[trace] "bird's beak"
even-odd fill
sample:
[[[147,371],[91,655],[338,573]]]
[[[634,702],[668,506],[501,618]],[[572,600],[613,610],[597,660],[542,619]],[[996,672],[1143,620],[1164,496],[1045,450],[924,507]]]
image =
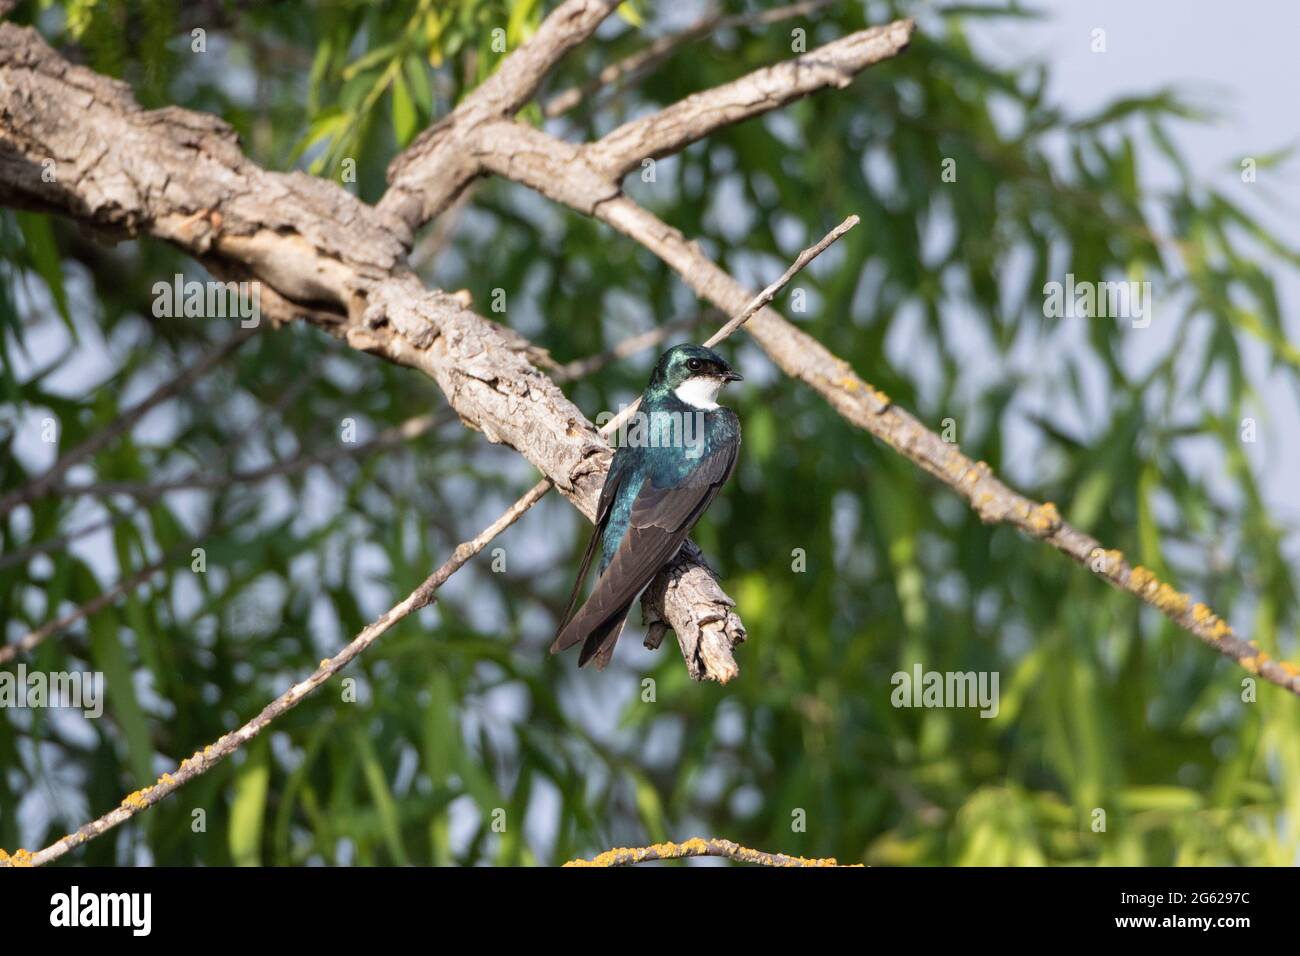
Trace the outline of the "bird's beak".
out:
[[[724,382],[739,381],[744,381],[743,376],[731,369],[727,369],[722,376]]]

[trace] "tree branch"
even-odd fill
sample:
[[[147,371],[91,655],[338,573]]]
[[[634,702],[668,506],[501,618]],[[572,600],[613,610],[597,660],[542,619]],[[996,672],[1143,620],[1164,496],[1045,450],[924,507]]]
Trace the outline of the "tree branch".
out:
[[[256,717],[179,764],[175,773],[164,773],[154,785],[129,794],[117,808],[34,854],[21,849],[11,857],[0,851],[0,866],[38,866],[52,861],[158,803],[188,781],[205,772],[254,737],[363,652],[396,623],[433,602],[440,586],[549,492],[552,482],[543,478],[478,535],[456,547],[451,557],[405,599],[364,629],[340,653],[321,662],[313,674],[268,704]],[[736,627],[743,641],[744,629],[734,615],[700,624],[691,616],[670,617],[693,677],[709,676],[724,682],[739,671],[731,655]],[[852,215],[812,247],[803,251],[791,266],[707,341],[713,346],[732,334],[764,304],[771,301],[799,271],[859,222]],[[166,558],[96,598],[72,614],[43,626],[12,645],[0,647],[0,663],[34,646],[50,634],[94,612],[146,579],[165,564]],[[659,576],[650,588],[675,588],[682,597],[678,603],[696,607],[710,603],[710,596],[690,574],[690,559],[678,555],[669,571]],[[687,852],[696,841],[687,842],[679,855],[738,855],[733,858],[776,865],[835,865],[833,861],[810,861],[752,851],[724,841],[709,841],[708,852]],[[671,614],[676,603],[642,598],[648,616],[662,606]],[[654,623],[661,641],[664,625],[661,617]],[[617,422],[610,422],[601,433],[613,432]],[[689,540],[684,547],[696,548]]]
[[[612,348],[598,355],[572,361],[557,367],[552,377],[556,381],[562,383],[585,377],[642,350],[662,343],[677,333],[690,331],[705,319],[705,314],[696,314],[687,318],[672,320],[621,341]]]
[[[216,118],[179,109],[141,110],[124,84],[67,63],[32,30],[0,22],[0,110],[7,120],[0,130],[0,203],[60,213],[109,236],[148,234],[167,241],[200,259],[214,275],[256,280],[262,312],[275,324],[303,319],[357,348],[432,376],[463,423],[518,451],[591,520],[611,452],[592,424],[535,365],[546,357],[523,337],[470,311],[458,297],[426,289],[404,263],[403,224],[358,200],[335,184],[299,173],[269,173],[243,157],[231,128]],[[722,619],[737,643],[744,634],[733,604],[701,561],[687,570],[699,604],[685,605],[685,594],[667,593],[664,614],[702,626]],[[573,22],[596,28],[590,18],[613,3],[569,2],[552,13],[587,11]],[[55,161],[53,183],[43,174],[46,159]],[[513,103],[507,91],[494,94],[493,102]],[[563,32],[548,31],[558,50]]]
[[[565,863],[564,867],[614,867],[638,864],[644,862],[680,859],[692,857],[719,857],[746,863],[775,867],[840,867],[834,858],[806,858],[750,849],[728,840],[694,838],[681,843],[667,842],[639,848],[618,848],[607,851],[590,860],[580,859]]]
[[[310,676],[289,688],[249,721],[181,762],[174,772],[162,774],[153,785],[127,795],[115,809],[37,852],[18,851],[12,858],[0,857],[0,866],[14,864],[39,866],[60,858],[71,850],[103,834],[157,803],[194,778],[206,772],[263,731],[275,719],[295,706],[364,651],[401,620],[431,603],[441,585],[518,517],[513,507],[477,536],[460,544],[449,558],[415,590],[365,628],[335,656],[324,659]],[[549,489],[550,483],[544,479],[516,504],[521,514]]]
[[[694,572],[703,562],[703,555],[689,538],[677,554],[645,590],[640,600],[648,630],[643,646],[657,650],[670,627],[676,635],[690,674],[696,680],[711,679],[725,684],[740,672],[734,658],[734,647],[745,639],[745,629],[737,617],[728,611],[720,615],[685,615],[679,612],[682,607],[701,608],[710,604],[709,592],[700,588],[706,581]],[[791,266],[707,340],[708,347],[716,345],[732,334],[785,287],[793,277],[860,221],[853,214],[817,243],[802,252]],[[499,530],[504,530],[550,490],[543,482],[510,507],[502,518],[514,514]],[[639,398],[599,429],[602,437],[611,435],[634,414],[640,402]]]
[[[393,160],[388,169],[389,188],[378,207],[380,214],[406,226],[404,240],[408,247],[416,230],[444,210],[480,171],[466,144],[480,124],[510,118],[531,99],[546,75],[565,53],[585,40],[616,8],[621,0],[567,0],[546,17],[535,34],[505,58],[495,72],[462,100],[453,112],[421,133],[409,147]]]
[[[587,83],[567,89],[548,100],[543,111],[547,119],[561,116],[606,86],[621,86],[634,77],[647,74],[682,46],[709,34],[729,29],[766,25],[806,15],[831,4],[837,0],[803,0],[783,7],[731,15],[716,13],[705,15],[686,28],[658,38],[640,50],[604,68]]]
[[[1122,554],[1062,521],[1053,502],[1039,503],[1008,488],[984,462],[974,462],[858,376],[851,366],[768,307],[749,322],[749,333],[784,372],[816,389],[845,419],[866,430],[961,495],[986,523],[1006,523],[1047,543],[1109,583],[1164,613],[1172,622],[1263,679],[1300,696],[1300,666],[1272,659],[1251,641],[1242,638],[1206,604],[1196,602],[1143,567],[1129,565]],[[584,146],[561,142],[541,130],[504,120],[478,129],[476,155],[483,168],[603,222],[650,250],[677,272],[700,297],[728,313],[740,308],[749,293],[706,255],[698,245],[623,194],[617,179],[644,155],[663,155],[722,125],[774,108],[795,97],[767,86],[777,67],[770,67],[728,85],[732,91],[714,98],[716,90],[694,95],[662,111],[621,127],[597,143]],[[904,48],[913,23],[906,20],[844,38],[783,66],[812,58],[847,69],[856,62],[864,67]],[[819,68],[802,80],[787,72],[802,94],[848,81],[845,75]],[[708,115],[710,103],[722,111],[719,118]],[[756,95],[756,91],[769,91],[771,99]]]
[[[751,73],[728,84],[694,94],[655,113],[631,121],[619,127],[588,148],[589,160],[607,179],[618,180],[645,159],[667,156],[726,126],[775,110],[794,100],[827,87],[845,88],[861,70],[905,51],[914,27],[912,20],[901,20],[885,25],[854,33],[792,59]]]

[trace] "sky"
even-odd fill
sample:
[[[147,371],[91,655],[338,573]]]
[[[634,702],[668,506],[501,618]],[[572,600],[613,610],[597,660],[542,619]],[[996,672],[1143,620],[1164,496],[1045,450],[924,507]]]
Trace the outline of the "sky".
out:
[[[1178,124],[1175,137],[1195,177],[1223,191],[1296,249],[1300,246],[1300,157],[1258,172],[1256,183],[1242,183],[1240,160],[1300,144],[1300,114],[1295,97],[1300,71],[1294,41],[1300,24],[1300,3],[1263,0],[1237,0],[1233,4],[1202,0],[1041,0],[1032,5],[1048,14],[1040,20],[973,23],[969,32],[978,50],[1008,67],[1032,59],[1050,64],[1050,97],[1074,115],[1091,114],[1116,97],[1171,87],[1216,117],[1213,121]],[[1258,441],[1246,447],[1276,517],[1300,526],[1300,405],[1294,392],[1260,360],[1264,349],[1246,347],[1254,381],[1263,382]],[[1274,270],[1289,341],[1300,342],[1300,323],[1294,316],[1300,301],[1300,274],[1280,267]],[[1159,187],[1173,181],[1157,163],[1143,166],[1144,184]],[[1105,53],[1092,51],[1096,29],[1105,30]],[[1289,536],[1289,553],[1300,558],[1300,535]]]

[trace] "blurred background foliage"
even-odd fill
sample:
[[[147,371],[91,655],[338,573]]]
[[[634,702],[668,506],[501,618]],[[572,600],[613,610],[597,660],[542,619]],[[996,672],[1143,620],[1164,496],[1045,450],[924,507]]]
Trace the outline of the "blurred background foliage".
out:
[[[731,347],[749,381],[732,396],[747,436],[739,472],[696,533],[750,629],[730,686],[691,684],[671,641],[655,655],[626,635],[608,673],[589,673],[545,652],[588,529],[569,505],[549,498],[447,585],[437,606],[405,621],[351,668],[357,701],[335,679],[237,756],[72,857],[83,863],[552,863],[612,846],[713,834],[772,851],[881,864],[1295,864],[1300,846],[1300,703],[1268,684],[1244,704],[1240,669],[1043,546],[981,523],[955,496],[842,420],[817,395],[781,377],[750,342]],[[963,448],[1101,539],[1207,600],[1275,656],[1295,653],[1296,577],[1238,430],[1260,401],[1241,356],[1251,349],[1300,384],[1300,353],[1288,340],[1268,263],[1293,270],[1298,256],[1217,188],[1190,177],[1174,131],[1203,117],[1172,92],[1135,93],[1094,115],[1068,115],[1046,96],[1049,65],[992,66],[970,42],[983,23],[1031,16],[1020,7],[843,2],[782,23],[732,26],[682,46],[648,77],[594,94],[548,126],[567,139],[592,138],[628,117],[789,57],[796,26],[811,46],[902,14],[920,17],[912,49],[852,84],[714,135],[626,188],[755,288],[850,211],[864,222],[799,280],[809,308],[786,314],[938,431],[949,418]],[[69,474],[63,488],[13,512],[0,528],[0,620],[10,641],[162,558],[152,583],[40,645],[28,668],[106,672],[106,716],[6,709],[0,724],[0,846],[38,848],[79,825],[248,718],[392,603],[536,479],[521,459],[453,421],[433,383],[301,327],[261,331],[213,371]],[[514,48],[547,12],[540,0],[279,3],[26,0],[15,13],[73,59],[128,81],[147,108],[175,104],[227,118],[257,163],[337,178],[369,202],[380,198],[388,159],[495,68],[494,29]],[[194,265],[153,240],[102,248],[55,218],[7,211],[0,220],[0,483],[10,491],[55,459],[39,428],[54,417],[61,451],[73,447],[235,331],[233,321],[153,318],[152,285]],[[641,248],[514,185],[485,180],[422,236],[413,257],[430,283],[471,292],[481,312],[504,289],[507,322],[567,363],[701,307],[670,271]],[[556,70],[539,102],[708,10],[647,2],[627,6]],[[1079,278],[1152,280],[1157,322],[1043,318],[1042,285],[1071,271]],[[892,708],[892,673],[924,669],[1000,673],[1001,713]],[[638,354],[568,388],[590,417],[637,394],[654,354]],[[439,423],[411,441],[364,444],[387,428],[432,411]],[[193,546],[206,549],[207,573],[190,570]],[[201,487],[148,490],[168,478]],[[1146,187],[1153,166],[1171,185]]]

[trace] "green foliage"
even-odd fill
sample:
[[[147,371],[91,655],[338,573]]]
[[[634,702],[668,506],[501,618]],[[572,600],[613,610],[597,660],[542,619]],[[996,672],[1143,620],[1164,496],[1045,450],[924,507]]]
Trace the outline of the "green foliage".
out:
[[[738,679],[726,687],[691,684],[671,643],[653,657],[626,636],[609,673],[590,674],[545,654],[587,528],[564,502],[547,499],[501,539],[508,569],[494,574],[490,549],[448,583],[435,607],[402,622],[349,670],[309,698],[231,760],[75,856],[85,864],[552,863],[596,849],[705,834],[781,852],[884,864],[1292,864],[1300,851],[1300,703],[1270,685],[1243,704],[1241,670],[1042,545],[981,521],[948,491],[838,417],[819,396],[774,373],[753,345],[733,349],[749,381],[732,399],[746,430],[740,470],[696,534],[750,629]],[[968,37],[988,19],[1029,13],[980,5],[926,16],[908,54],[768,118],[728,128],[659,165],[657,183],[628,182],[627,190],[757,289],[849,211],[864,221],[799,280],[810,307],[787,315],[936,430],[951,416],[962,448],[1096,536],[1203,597],[1277,657],[1295,653],[1296,578],[1237,431],[1244,416],[1261,416],[1255,355],[1292,385],[1300,373],[1268,266],[1297,268],[1300,255],[1263,229],[1223,188],[1193,180],[1174,142],[1177,124],[1201,120],[1174,92],[1135,93],[1089,116],[1068,116],[1048,99],[1046,67],[998,68],[981,59]],[[106,520],[112,528],[0,570],[0,613],[9,641],[175,548],[182,552],[149,586],[42,645],[28,666],[106,672],[106,716],[81,735],[39,711],[0,720],[0,846],[46,844],[248,718],[397,599],[536,479],[512,454],[451,423],[400,448],[337,456],[341,421],[355,419],[362,439],[444,403],[431,382],[297,327],[258,335],[207,378],[71,476],[75,481],[154,481],[196,470],[210,478],[304,453],[334,456],[268,482],[141,497],[45,496],[0,524],[3,555]],[[19,7],[51,40],[132,84],[143,104],[215,111],[234,125],[255,162],[336,178],[370,202],[382,195],[386,162],[495,69],[494,28],[513,50],[547,12],[536,0],[177,4],[79,0]],[[193,265],[151,240],[102,249],[45,215],[5,213],[0,221],[0,492],[19,487],[34,469],[29,436],[50,415],[66,452],[233,329],[211,322],[152,318],[151,285]],[[642,249],[511,184],[483,181],[426,279],[485,303],[506,289],[506,321],[567,362],[698,307],[679,279]],[[596,93],[561,122],[571,141],[790,55],[788,23],[700,39],[628,90]],[[1110,320],[1044,318],[1042,285],[1066,274],[1153,281],[1165,333]],[[924,669],[1000,673],[1001,713],[891,707],[892,673]],[[652,5],[636,4],[612,33],[568,55],[548,88],[580,84],[659,30]],[[591,417],[638,392],[653,356],[642,354],[569,389]],[[860,4],[839,5],[808,24],[810,45],[866,26]],[[1164,192],[1143,186],[1152,167],[1174,175]],[[205,548],[207,573],[190,571],[189,544]],[[208,53],[190,53],[192,29],[207,30]],[[872,3],[873,22],[912,9]]]

